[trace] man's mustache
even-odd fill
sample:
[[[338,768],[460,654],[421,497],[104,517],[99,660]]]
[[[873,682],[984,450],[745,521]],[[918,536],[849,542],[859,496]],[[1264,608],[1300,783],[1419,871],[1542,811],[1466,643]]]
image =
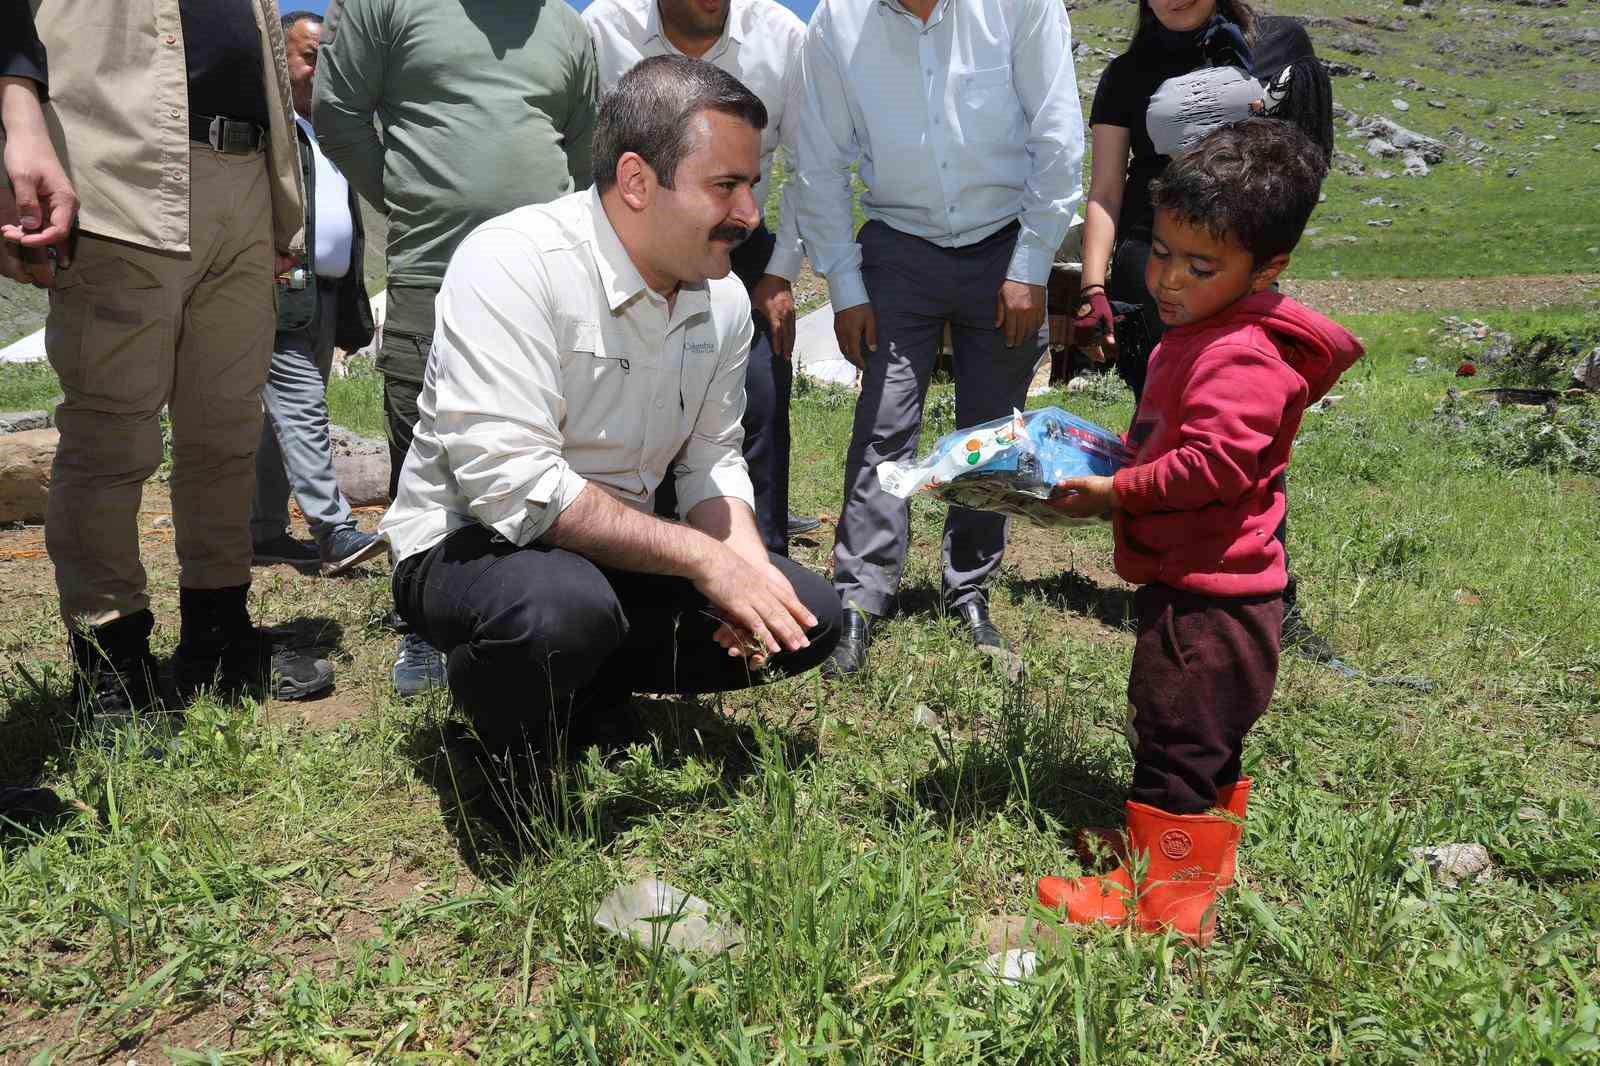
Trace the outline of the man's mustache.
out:
[[[725,241],[739,244],[747,240],[753,231],[739,225],[725,224],[714,228],[710,235],[710,239],[714,241]]]

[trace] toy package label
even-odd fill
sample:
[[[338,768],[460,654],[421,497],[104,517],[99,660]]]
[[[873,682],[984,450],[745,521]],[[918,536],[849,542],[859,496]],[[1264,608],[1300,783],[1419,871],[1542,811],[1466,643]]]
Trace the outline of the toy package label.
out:
[[[915,463],[884,462],[877,469],[881,486],[895,497],[908,498],[916,492],[926,492],[959,506],[1008,514],[1046,526],[1094,521],[1066,516],[1046,502],[1056,493],[1059,482],[1082,476],[1110,476],[1132,459],[1117,435],[1057,407],[1048,407],[988,422],[941,437],[927,456]]]

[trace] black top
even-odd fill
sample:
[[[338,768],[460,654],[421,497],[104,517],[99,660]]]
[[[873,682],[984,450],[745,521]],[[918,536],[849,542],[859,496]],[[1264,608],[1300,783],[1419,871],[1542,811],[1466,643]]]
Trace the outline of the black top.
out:
[[[180,0],[180,12],[184,39],[189,105],[192,115],[219,116],[252,122],[264,128],[268,123],[262,59],[262,43],[250,0]]]
[[[1130,158],[1118,227],[1119,236],[1148,239],[1153,223],[1149,184],[1162,173],[1173,154],[1186,148],[1215,126],[1249,117],[1252,104],[1261,101],[1261,85],[1239,66],[1211,64],[1199,46],[1168,47],[1153,43],[1140,43],[1113,60],[1100,79],[1091,109],[1090,124],[1119,126],[1129,130]]]
[[[41,99],[47,97],[48,74],[45,48],[37,35],[29,0],[0,0],[0,77],[25,77],[38,82]]]

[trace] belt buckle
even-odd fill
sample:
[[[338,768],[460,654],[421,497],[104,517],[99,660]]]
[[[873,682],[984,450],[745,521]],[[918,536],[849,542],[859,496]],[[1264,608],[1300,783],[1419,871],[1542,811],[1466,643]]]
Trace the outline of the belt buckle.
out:
[[[215,150],[228,154],[250,154],[257,149],[256,127],[250,123],[229,120],[221,116],[215,116],[208,127],[208,142]]]
[[[215,150],[222,152],[224,124],[224,119],[220,116],[215,116],[208,125],[207,132],[207,143]]]

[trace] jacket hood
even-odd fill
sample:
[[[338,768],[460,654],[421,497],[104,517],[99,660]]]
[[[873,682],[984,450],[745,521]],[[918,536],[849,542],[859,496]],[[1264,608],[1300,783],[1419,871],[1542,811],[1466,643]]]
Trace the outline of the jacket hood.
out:
[[[1364,347],[1351,332],[1324,316],[1278,292],[1264,292],[1249,296],[1235,304],[1228,325],[1254,324],[1271,333],[1280,343],[1285,361],[1303,377],[1308,386],[1307,404],[1320,400],[1353,364],[1365,354]]]

